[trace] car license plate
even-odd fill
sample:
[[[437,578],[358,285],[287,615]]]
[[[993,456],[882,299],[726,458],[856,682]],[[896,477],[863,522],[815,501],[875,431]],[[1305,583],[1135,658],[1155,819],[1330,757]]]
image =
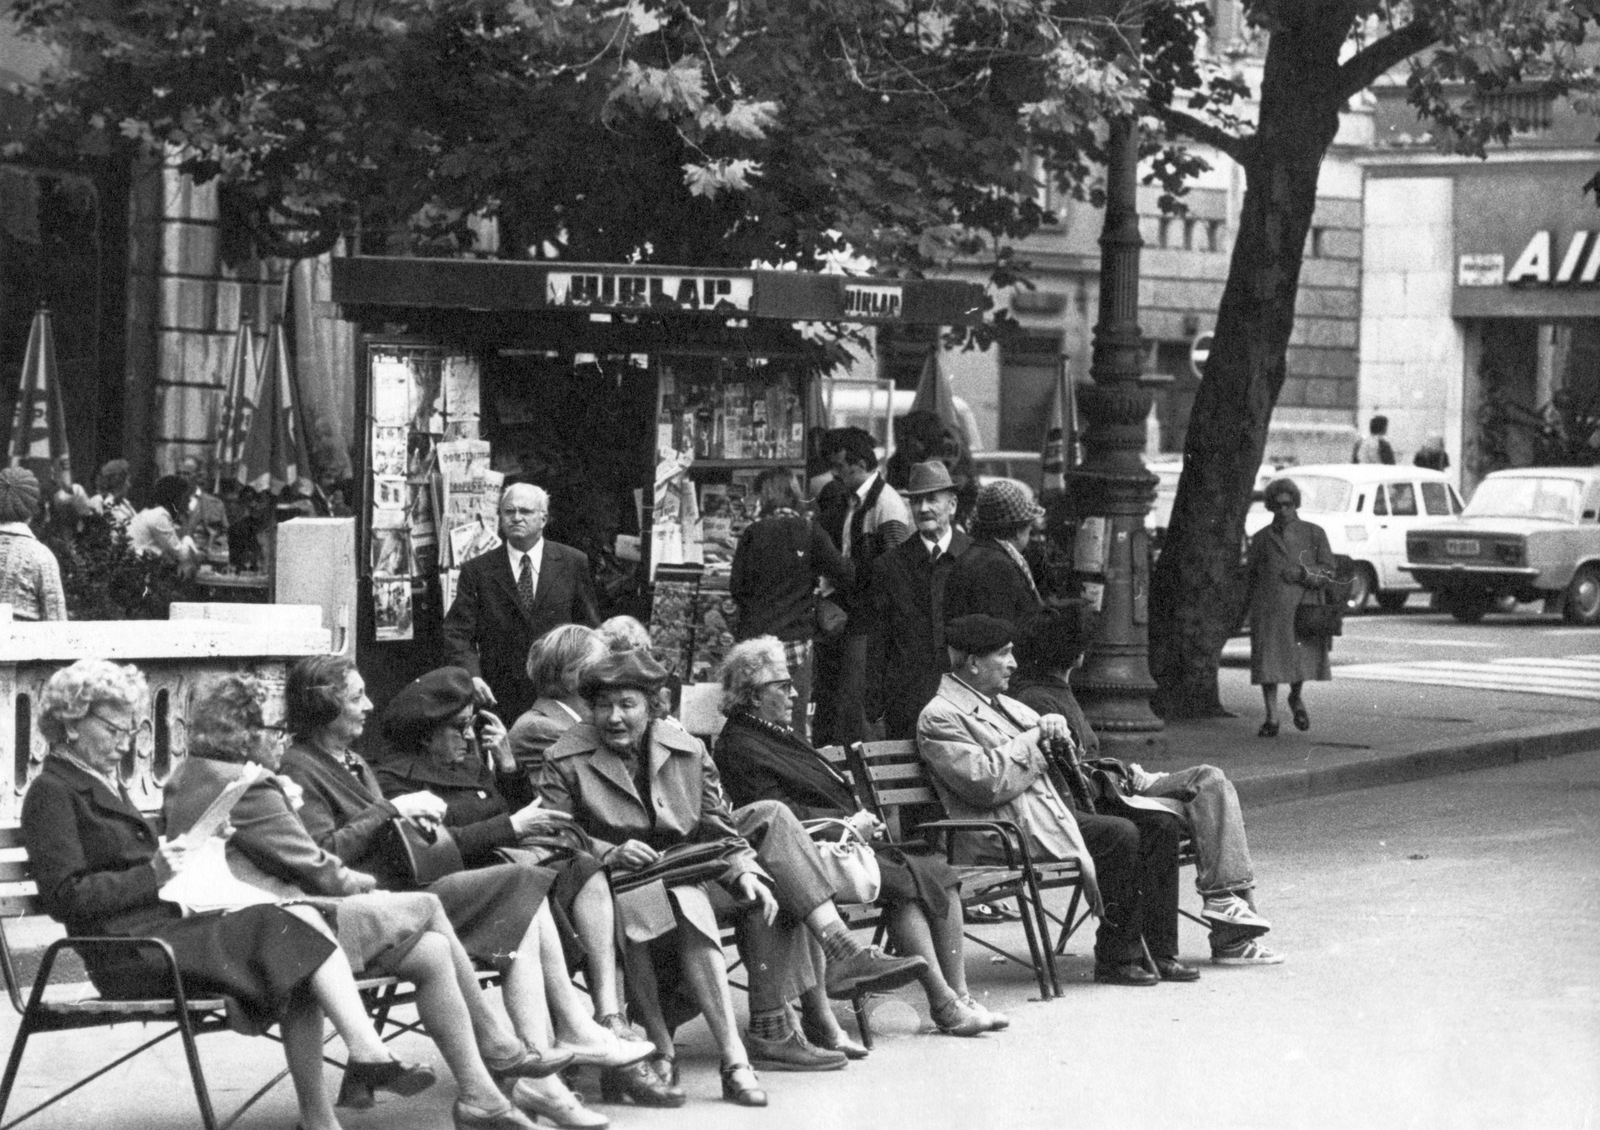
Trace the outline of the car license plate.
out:
[[[1477,556],[1480,552],[1480,544],[1478,540],[1472,539],[1448,539],[1445,543],[1446,553],[1453,556]]]

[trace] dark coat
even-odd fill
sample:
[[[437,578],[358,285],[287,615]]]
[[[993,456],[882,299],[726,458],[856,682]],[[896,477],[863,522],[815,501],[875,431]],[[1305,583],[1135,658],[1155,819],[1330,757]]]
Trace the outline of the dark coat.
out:
[[[493,849],[516,845],[518,838],[508,814],[534,801],[535,789],[523,770],[503,774],[480,762],[463,761],[459,766],[442,766],[425,754],[395,756],[377,765],[374,772],[385,796],[391,798],[413,792],[427,791],[447,802],[446,820],[468,867],[500,862]]]
[[[818,524],[799,515],[765,518],[750,525],[742,535],[732,561],[730,591],[739,608],[737,637],[744,640],[769,633],[781,640],[811,640],[815,634],[814,589],[819,577],[828,577],[840,593],[849,593],[854,581],[854,568]]]
[[[387,824],[399,813],[384,797],[371,767],[357,756],[359,779],[331,756],[310,745],[298,741],[284,754],[282,772],[301,786],[304,796],[299,818],[317,845],[342,860],[348,867],[376,875],[383,887],[403,887],[408,880],[381,849]]]
[[[1335,564],[1327,536],[1319,525],[1296,518],[1281,532],[1274,523],[1257,532],[1250,540],[1248,560],[1250,592],[1251,680],[1254,684],[1300,683],[1305,680],[1330,680],[1329,639],[1297,639],[1294,626],[1295,607],[1302,603],[1320,603],[1327,599]],[[1297,571],[1303,566],[1308,572],[1299,583],[1284,580],[1285,571]]]
[[[116,934],[133,936],[180,917],[178,906],[159,900],[157,876],[152,863],[159,842],[154,828],[126,797],[114,795],[104,783],[59,757],[47,757],[24,799],[21,817],[22,832],[43,908],[75,935]]]
[[[973,544],[969,536],[957,528],[947,553],[933,566],[921,536],[913,536],[874,563],[869,597],[875,638],[869,656],[867,679],[868,702],[881,701],[887,738],[908,739],[915,735],[918,714],[938,691],[941,677],[949,668],[944,642],[945,594],[948,579]]]
[[[849,783],[807,743],[793,734],[781,734],[751,724],[737,714],[731,716],[715,742],[714,757],[731,804],[737,808],[762,800],[774,800],[787,806],[799,820],[849,816],[861,808]]]
[[[599,624],[598,606],[588,557],[579,550],[545,539],[532,613],[523,610],[504,545],[471,560],[461,568],[457,592],[442,628],[447,664],[459,666],[488,683],[497,700],[497,713],[512,721],[528,709],[536,695],[525,673],[530,644],[551,629],[571,622],[593,627]]]
[[[944,604],[944,622],[969,614],[984,614],[1004,620],[1011,624],[1019,637],[1025,633],[1029,624],[1043,610],[1043,605],[1029,578],[1000,543],[991,538],[974,541],[970,550],[958,559],[947,581]]]

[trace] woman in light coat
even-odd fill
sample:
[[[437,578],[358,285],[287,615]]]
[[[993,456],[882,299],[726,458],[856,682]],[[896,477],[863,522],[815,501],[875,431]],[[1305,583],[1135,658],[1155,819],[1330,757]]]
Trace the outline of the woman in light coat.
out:
[[[1311,723],[1302,698],[1302,685],[1306,680],[1329,681],[1329,637],[1300,637],[1294,629],[1297,605],[1318,604],[1333,599],[1335,561],[1323,528],[1298,517],[1301,493],[1292,479],[1275,479],[1264,489],[1265,504],[1274,516],[1272,523],[1251,537],[1248,559],[1250,594],[1249,617],[1251,632],[1251,682],[1262,687],[1265,717],[1258,736],[1275,737],[1280,729],[1276,716],[1278,683],[1290,684],[1287,702],[1296,728],[1305,731]]]

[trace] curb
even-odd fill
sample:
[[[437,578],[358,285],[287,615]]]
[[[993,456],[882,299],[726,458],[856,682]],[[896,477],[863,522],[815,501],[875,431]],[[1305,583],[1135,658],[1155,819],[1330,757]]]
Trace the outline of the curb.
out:
[[[1407,782],[1450,774],[1563,756],[1600,748],[1600,723],[1580,726],[1547,725],[1506,732],[1468,744],[1433,745],[1399,750],[1380,756],[1306,768],[1270,771],[1233,779],[1241,802],[1256,806]]]

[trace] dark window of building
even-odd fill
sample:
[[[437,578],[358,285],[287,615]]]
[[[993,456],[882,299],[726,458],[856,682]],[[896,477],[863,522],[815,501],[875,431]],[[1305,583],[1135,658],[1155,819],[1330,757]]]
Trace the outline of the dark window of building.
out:
[[[1308,257],[1315,258],[1324,258],[1326,229],[1319,226],[1313,226],[1310,232],[1309,240]]]
[[[1210,252],[1217,252],[1222,250],[1223,229],[1223,222],[1219,220],[1212,220],[1206,222],[1206,250]]]
[[[878,372],[879,379],[892,380],[896,389],[915,390],[930,352],[937,342],[938,328],[931,326],[900,326],[887,325],[879,327],[876,335]]]
[[[1193,250],[1196,224],[1195,220],[1191,218],[1186,218],[1183,222],[1183,246],[1185,250]]]
[[[999,449],[1010,451],[1037,451],[1041,449],[1055,388],[1062,366],[1060,334],[1025,333],[1009,338],[1000,344],[999,429]]]
[[[1171,246],[1171,233],[1173,221],[1170,217],[1163,217],[1159,220],[1158,227],[1158,242],[1160,247],[1166,248]]]

